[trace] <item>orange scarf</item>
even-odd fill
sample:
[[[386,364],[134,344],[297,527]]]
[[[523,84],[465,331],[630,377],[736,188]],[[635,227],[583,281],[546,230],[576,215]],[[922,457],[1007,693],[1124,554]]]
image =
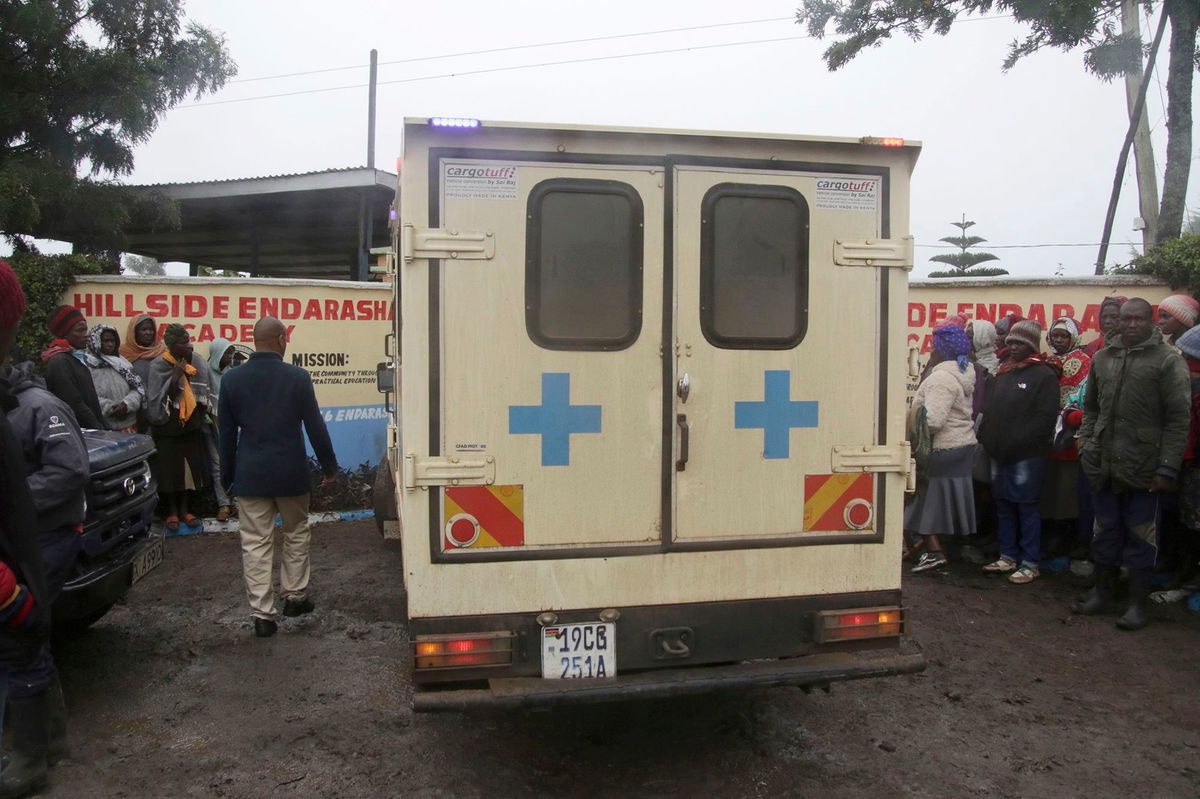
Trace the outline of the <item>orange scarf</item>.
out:
[[[155,341],[151,347],[142,347],[136,343],[136,326],[146,319],[153,321],[153,317],[143,313],[138,315],[131,319],[127,329],[127,335],[120,345],[119,354],[131,363],[141,359],[152,360],[165,351],[165,346],[160,337],[156,337]]]
[[[197,373],[196,368],[189,363],[184,366],[184,375],[182,381],[182,389],[179,399],[179,415],[181,425],[185,424],[197,407],[197,403],[189,378]],[[163,352],[162,357],[173,366],[178,363],[169,350]]]

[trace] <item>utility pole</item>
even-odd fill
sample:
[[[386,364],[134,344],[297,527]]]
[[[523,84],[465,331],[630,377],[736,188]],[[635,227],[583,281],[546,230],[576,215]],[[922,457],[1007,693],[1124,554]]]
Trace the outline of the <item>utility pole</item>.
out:
[[[362,282],[368,280],[370,253],[374,235],[373,226],[373,209],[370,194],[372,189],[364,189],[360,197],[358,224],[358,251],[355,265],[352,269],[352,279]],[[377,50],[370,50],[370,65],[368,93],[367,150],[367,168],[373,170],[375,163],[375,141],[377,78]]]
[[[1153,150],[1149,132],[1148,118],[1144,102],[1141,107],[1133,142],[1136,174],[1139,192],[1140,216],[1144,225],[1142,229],[1143,253],[1155,245],[1159,199]],[[1137,38],[1140,42],[1140,32],[1137,0],[1122,0],[1122,18],[1123,34]],[[1141,80],[1138,74],[1126,74],[1125,80],[1127,107],[1130,118],[1134,116]]]

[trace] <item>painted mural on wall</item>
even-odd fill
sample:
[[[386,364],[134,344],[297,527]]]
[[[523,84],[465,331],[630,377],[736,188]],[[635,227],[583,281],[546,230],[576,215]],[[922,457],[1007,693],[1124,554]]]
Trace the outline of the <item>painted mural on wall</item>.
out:
[[[62,300],[81,309],[90,324],[112,324],[124,338],[130,319],[146,312],[158,321],[160,334],[167,324],[179,322],[190,331],[196,352],[207,358],[211,341],[220,336],[252,352],[254,323],[264,315],[276,316],[287,326],[289,343],[285,360],[309,371],[341,466],[353,469],[362,463],[378,463],[385,453],[387,420],[382,395],[376,391],[375,368],[384,358],[384,338],[392,328],[391,285],[338,281],[238,278],[142,278],[126,276],[81,277]]]

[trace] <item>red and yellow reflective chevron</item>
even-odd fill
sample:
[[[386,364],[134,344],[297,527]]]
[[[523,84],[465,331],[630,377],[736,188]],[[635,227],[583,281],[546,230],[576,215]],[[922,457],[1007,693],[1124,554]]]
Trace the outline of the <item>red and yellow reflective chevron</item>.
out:
[[[824,475],[805,475],[803,527],[803,532],[828,531],[835,532],[874,528],[873,509],[874,478],[873,474],[822,474]]]
[[[523,485],[495,485],[491,486],[466,486],[448,487],[444,490],[443,513],[443,540],[445,549],[523,546],[524,542]]]

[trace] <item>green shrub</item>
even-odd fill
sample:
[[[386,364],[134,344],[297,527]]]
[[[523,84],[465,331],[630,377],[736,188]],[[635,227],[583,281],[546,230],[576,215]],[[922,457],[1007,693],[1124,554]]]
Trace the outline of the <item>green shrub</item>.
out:
[[[999,267],[978,267],[965,270],[942,270],[930,272],[928,277],[933,278],[953,278],[997,276],[1008,275],[1008,271]]]
[[[57,306],[77,275],[89,275],[114,273],[120,268],[108,261],[84,255],[44,255],[33,253],[15,253],[7,259],[21,282],[27,302],[27,307],[18,331],[17,345],[24,357],[36,361],[40,352],[47,347],[53,337],[46,328],[52,310]]]
[[[1130,272],[1153,275],[1177,290],[1185,289],[1194,296],[1200,296],[1200,234],[1188,234],[1176,239],[1172,239],[1152,248],[1144,254],[1134,259],[1130,266]]]

